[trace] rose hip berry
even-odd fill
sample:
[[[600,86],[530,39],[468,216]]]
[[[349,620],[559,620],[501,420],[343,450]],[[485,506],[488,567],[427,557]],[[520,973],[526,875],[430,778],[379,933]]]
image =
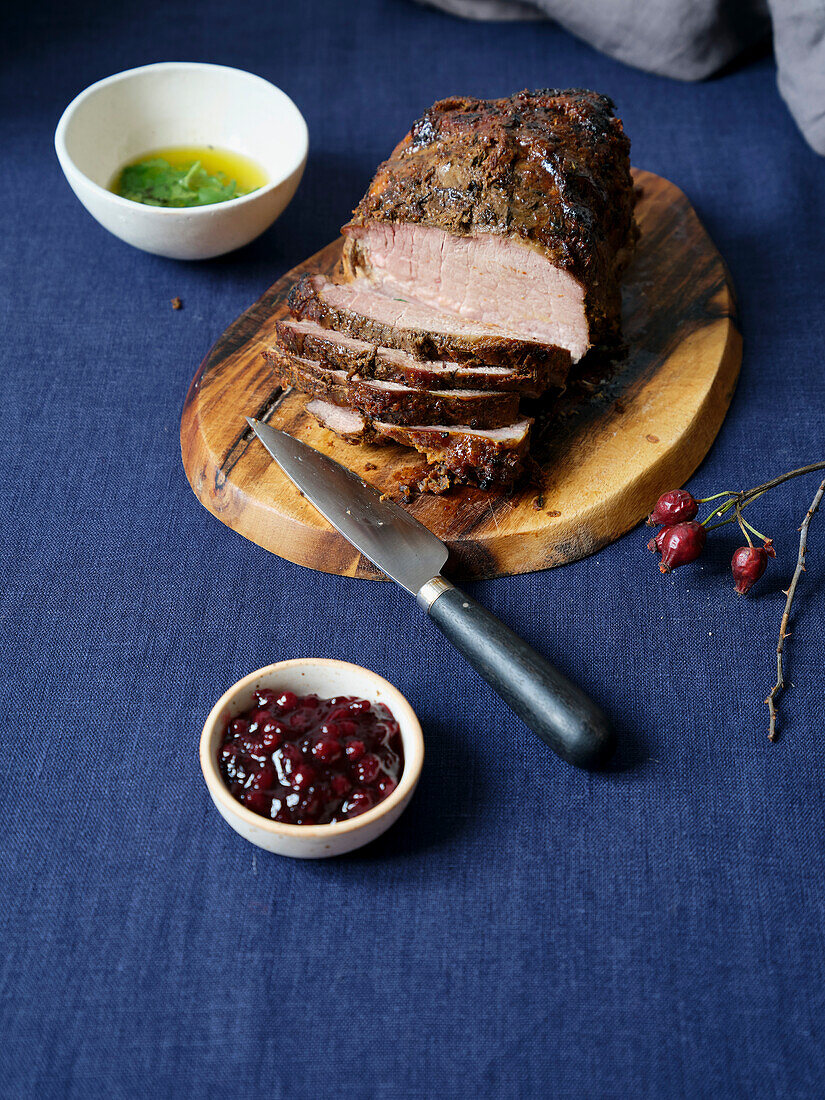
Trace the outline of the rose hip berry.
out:
[[[666,525],[671,526],[694,519],[699,510],[699,504],[688,490],[678,489],[664,493],[658,500],[652,512],[646,521],[648,526]]]
[[[668,527],[663,527],[654,537],[650,539],[647,545],[649,550],[655,553],[662,554],[662,543],[665,535],[670,528]]]
[[[293,824],[326,824],[351,818],[369,810],[391,794],[400,780],[404,764],[403,748],[398,725],[386,706],[349,696],[326,700],[314,695],[299,697],[293,693],[259,689],[249,711],[228,722],[217,756],[222,777],[233,796],[252,811],[270,819]]]
[[[660,564],[660,572],[669,573],[672,569],[696,560],[701,554],[704,548],[706,540],[706,530],[701,524],[694,521],[689,521],[666,528],[662,536],[661,543],[662,560]]]
[[[731,566],[736,592],[743,595],[748,592],[764,573],[767,567],[769,556],[776,557],[770,540],[766,540],[765,547],[744,546],[737,549],[733,554]]]

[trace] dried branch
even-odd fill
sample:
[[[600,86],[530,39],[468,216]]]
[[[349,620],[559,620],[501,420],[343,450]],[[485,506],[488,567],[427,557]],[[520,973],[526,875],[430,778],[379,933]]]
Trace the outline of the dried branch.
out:
[[[808,529],[811,519],[818,509],[825,492],[825,480],[820,485],[800,528],[800,537],[799,550],[796,568],[790,585],[786,593],[786,602],[780,626],[779,638],[777,646],[777,680],[765,702],[769,709],[769,739],[772,743],[777,740],[778,734],[776,719],[775,699],[785,686],[783,664],[784,642],[789,633],[787,629],[792,604],[798,582],[805,567]]]
[[[819,461],[788,472],[767,482],[748,490],[742,494],[743,499],[743,503],[748,502],[758,496],[784,482],[795,477],[825,468],[825,461]]]

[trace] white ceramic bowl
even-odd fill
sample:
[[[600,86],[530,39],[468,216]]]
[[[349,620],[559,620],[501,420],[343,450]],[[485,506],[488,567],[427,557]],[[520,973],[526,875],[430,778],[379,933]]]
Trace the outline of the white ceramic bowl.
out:
[[[231,827],[244,838],[266,850],[290,857],[317,859],[340,855],[365,845],[386,831],[406,808],[418,782],[423,761],[424,747],[421,726],[411,706],[397,688],[375,673],[356,665],[336,660],[307,658],[278,662],[252,673],[237,682],[215,704],[204,725],[200,743],[200,763],[208,790],[218,811]],[[384,704],[390,709],[399,725],[404,750],[404,768],[398,787],[384,800],[372,809],[353,819],[332,824],[312,826],[291,825],[272,821],[247,809],[231,795],[220,774],[217,758],[218,749],[228,721],[252,705],[254,691],[260,687],[294,691],[298,695],[315,693],[324,699],[338,695],[353,695]]]
[[[116,236],[142,250],[176,259],[204,259],[226,253],[252,241],[273,223],[293,197],[303,173],[308,149],[307,125],[297,107],[280,89],[254,74],[219,65],[169,62],[149,65],[119,73],[89,86],[65,109],[55,132],[55,148],[63,171],[76,196],[97,221]],[[127,162],[159,147],[211,144],[249,157],[259,164],[271,182],[251,194],[222,203],[192,208],[158,208],[124,199],[107,190],[117,171]]]

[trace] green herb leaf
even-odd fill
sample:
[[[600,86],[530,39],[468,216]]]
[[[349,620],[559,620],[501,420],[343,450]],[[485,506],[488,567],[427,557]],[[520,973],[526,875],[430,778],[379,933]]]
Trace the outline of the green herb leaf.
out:
[[[199,160],[180,168],[174,168],[163,158],[151,157],[122,169],[115,191],[121,197],[148,205],[166,207],[187,207],[209,205],[234,199],[252,191],[239,191],[236,180],[230,180],[222,173],[211,176],[204,170]]]

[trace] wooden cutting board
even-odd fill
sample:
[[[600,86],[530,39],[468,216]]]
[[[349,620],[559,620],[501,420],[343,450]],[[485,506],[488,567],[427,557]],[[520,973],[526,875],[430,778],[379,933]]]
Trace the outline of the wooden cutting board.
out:
[[[663,490],[684,484],[707,453],[729,407],[742,358],[733,287],[723,261],[684,194],[670,182],[649,172],[633,171],[640,194],[636,212],[641,232],[637,253],[624,283],[623,330],[628,349],[624,358],[582,364],[582,374],[554,413],[541,417],[536,423],[538,468],[532,481],[514,493],[460,488],[445,496],[423,495],[404,506],[451,547],[449,574],[457,579],[484,578],[535,571],[574,561],[599,549],[637,524]],[[265,420],[329,454],[396,499],[400,480],[417,462],[415,452],[400,447],[349,445],[319,426],[304,410],[306,396],[278,388],[260,352],[273,339],[274,319],[287,315],[285,299],[295,279],[304,272],[332,273],[340,255],[340,238],[280,279],[222,335],[199,368],[185,400],[181,426],[182,460],[192,488],[204,506],[230,528],[286,559],[325,572],[372,578],[383,576],[320,516],[271,460],[244,421],[247,414]]]

